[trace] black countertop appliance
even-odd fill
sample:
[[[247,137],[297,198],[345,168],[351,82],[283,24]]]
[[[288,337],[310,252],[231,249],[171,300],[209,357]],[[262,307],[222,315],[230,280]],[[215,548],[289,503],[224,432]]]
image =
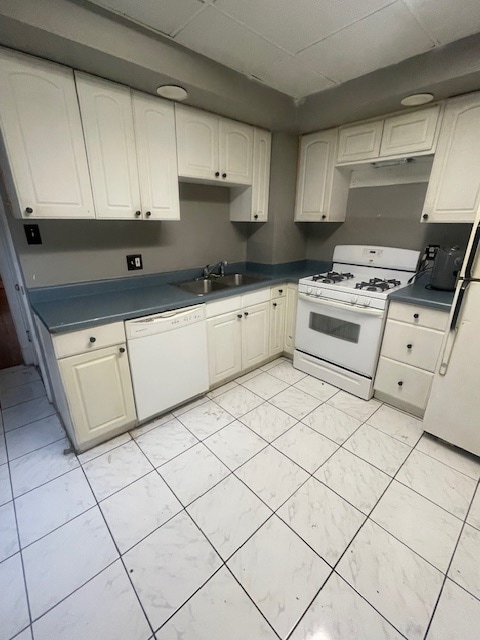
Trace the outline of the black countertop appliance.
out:
[[[431,275],[430,285],[432,289],[451,291],[455,290],[456,279],[461,268],[464,257],[464,251],[457,246],[451,247],[439,247],[436,254]]]

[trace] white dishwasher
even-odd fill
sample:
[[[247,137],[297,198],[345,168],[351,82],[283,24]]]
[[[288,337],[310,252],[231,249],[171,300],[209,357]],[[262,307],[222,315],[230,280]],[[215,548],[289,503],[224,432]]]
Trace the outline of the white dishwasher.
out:
[[[138,419],[142,421],[161,413],[207,391],[209,384],[206,323],[205,318],[205,304],[174,310],[125,322],[127,341]]]

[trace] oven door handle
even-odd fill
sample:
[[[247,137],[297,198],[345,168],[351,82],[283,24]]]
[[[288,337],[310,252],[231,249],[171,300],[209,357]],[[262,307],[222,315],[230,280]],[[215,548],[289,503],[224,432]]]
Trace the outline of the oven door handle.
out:
[[[384,310],[381,310],[372,308],[356,306],[352,304],[350,305],[323,299],[318,298],[314,298],[306,294],[299,293],[297,298],[310,302],[314,304],[318,304],[339,309],[346,311],[351,311],[355,313],[361,313],[359,314],[374,316],[380,318],[384,316]]]

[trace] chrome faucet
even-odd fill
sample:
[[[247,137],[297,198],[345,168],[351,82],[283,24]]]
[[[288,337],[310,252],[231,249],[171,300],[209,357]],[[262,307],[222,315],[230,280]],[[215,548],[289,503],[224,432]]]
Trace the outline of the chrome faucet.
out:
[[[206,279],[214,275],[221,276],[225,276],[225,266],[228,264],[226,260],[222,260],[213,266],[207,264],[203,269],[203,278]],[[214,274],[214,271],[218,269],[219,270],[219,274]]]

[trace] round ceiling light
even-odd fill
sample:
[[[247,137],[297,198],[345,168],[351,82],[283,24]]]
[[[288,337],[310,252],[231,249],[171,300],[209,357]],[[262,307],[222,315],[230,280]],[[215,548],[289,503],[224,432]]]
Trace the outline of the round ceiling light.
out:
[[[183,87],[175,85],[162,85],[157,88],[156,91],[159,96],[169,99],[177,101],[182,101],[186,99],[188,95],[188,93]]]
[[[425,104],[430,102],[434,99],[434,95],[429,93],[420,93],[418,94],[414,94],[406,97],[401,100],[401,104],[404,106],[417,106]]]

